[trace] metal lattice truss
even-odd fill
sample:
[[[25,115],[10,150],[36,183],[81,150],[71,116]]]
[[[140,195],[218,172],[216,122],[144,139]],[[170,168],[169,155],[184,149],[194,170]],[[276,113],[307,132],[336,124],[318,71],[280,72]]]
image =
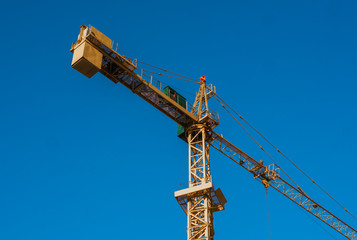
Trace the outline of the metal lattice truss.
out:
[[[357,240],[357,231],[317,203],[309,197],[301,190],[284,180],[280,176],[280,169],[273,164],[265,167],[262,163],[255,160],[238,148],[225,139],[223,137],[212,131],[211,133],[212,139],[210,142],[211,146],[253,174],[254,178],[263,183],[266,187],[270,186],[301,207],[328,225],[347,238],[353,240]]]
[[[199,91],[196,96],[191,112],[196,116],[198,117],[199,122],[210,121],[209,125],[213,128],[219,124],[219,121],[218,114],[211,110],[208,106],[208,99],[216,95],[215,91],[215,87],[212,85],[208,86],[204,83],[201,83],[201,85]]]
[[[190,131],[188,136],[189,152],[189,186],[192,187],[210,182],[211,182],[210,165],[209,150],[210,146],[206,140],[206,130],[203,126],[202,128],[195,130]]]
[[[189,188],[198,187],[212,182],[210,171],[209,145],[206,140],[207,129],[202,125],[201,125],[189,130],[188,136],[189,154]],[[212,205],[212,201],[210,193],[211,189],[207,189],[206,191],[200,192],[195,192],[187,198],[187,213],[188,224],[187,228],[188,240],[204,239],[207,240],[213,238],[213,228]]]
[[[254,178],[263,183],[266,188],[270,186],[350,240],[357,240],[357,231],[314,201],[299,188],[293,186],[281,178],[279,168],[273,164],[266,166],[262,163],[255,160],[212,130],[219,122],[218,115],[208,108],[207,100],[216,94],[214,87],[202,83],[193,106],[186,109],[162,92],[163,84],[144,74],[139,72],[136,65],[129,61],[125,56],[121,55],[101,42],[88,28],[83,35],[80,41],[73,45],[72,49],[84,41],[98,50],[103,56],[100,72],[106,77],[115,83],[120,83],[148,102],[187,130],[189,138],[190,167],[189,188],[175,192],[175,196],[183,210],[187,213],[188,221],[188,239],[214,239],[212,212],[223,210],[226,201],[220,189],[214,190],[209,167],[209,147],[211,146],[253,174]]]
[[[212,211],[210,211],[212,204],[209,194],[207,194],[200,196],[191,198],[188,202],[187,221],[188,222],[187,237],[188,240],[192,240],[205,239],[205,240],[212,239],[214,234],[213,229],[213,220]]]
[[[128,63],[128,60],[113,50],[104,45],[93,36],[90,34],[84,39],[101,52],[103,56],[102,66],[100,72],[111,81],[118,84],[119,82],[131,90],[136,94],[154,106],[166,115],[184,127],[189,126],[198,121],[197,117],[162,92],[162,88],[166,86],[160,82],[154,80],[148,76],[146,81],[144,74],[142,76],[135,72],[136,70],[134,66]]]

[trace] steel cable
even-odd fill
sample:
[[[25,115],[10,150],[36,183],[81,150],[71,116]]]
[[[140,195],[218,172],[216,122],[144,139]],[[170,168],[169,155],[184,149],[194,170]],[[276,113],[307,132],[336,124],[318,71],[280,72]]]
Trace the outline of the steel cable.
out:
[[[193,96],[197,96],[196,95],[183,89],[179,88],[172,84],[169,84],[160,80],[156,78],[151,75],[150,76],[143,73],[143,75],[149,79],[150,79],[151,76],[154,80],[155,80],[162,83],[167,86],[169,86],[169,85],[173,87],[176,90],[180,90],[180,92],[184,92]],[[146,72],[148,72],[143,69],[142,70]],[[141,70],[140,67],[139,70]]]
[[[269,188],[265,187],[266,193],[266,199],[267,213],[267,217],[269,229],[269,240],[271,240],[272,233],[271,230],[270,216],[269,212],[269,208],[268,193],[268,189]]]
[[[195,80],[197,81],[194,81],[182,78],[169,75],[161,73],[159,73],[143,69],[142,70],[146,72],[155,74],[168,77],[177,79],[190,82],[195,83],[199,83],[199,81]]]
[[[233,115],[225,106],[218,98],[216,98],[217,100],[222,106],[232,117],[240,126],[253,140],[267,156],[282,170],[285,174],[296,186],[302,193],[303,191],[301,189],[289,175],[280,167],[277,163],[265,150],[257,141],[247,130]],[[215,95],[215,97],[219,97],[217,96]]]
[[[274,145],[263,135],[254,127],[238,113],[231,107],[221,98],[217,95],[215,97],[221,101],[226,105],[243,121],[251,128],[260,136],[270,145],[279,153],[286,159],[296,168],[303,174],[314,184],[336,203],[342,208],[350,215],[356,220],[357,220],[357,218],[350,212],[340,203],[334,198],[323,188],[315,181],[309,176],[300,168],[289,158],[283,153]]]
[[[195,82],[198,82],[197,79],[192,78],[188,77],[185,76],[174,72],[170,71],[166,69],[155,66],[141,61],[137,60],[137,62],[144,64],[151,67],[159,69],[166,72],[171,73],[175,75],[179,76],[183,78],[185,78],[189,80],[191,80]]]
[[[312,218],[310,214],[309,214],[300,207],[296,205],[296,207],[300,210],[305,214],[312,220],[324,231],[332,237],[333,239],[338,240],[335,236],[334,236],[317,221],[316,222],[315,218]]]
[[[286,159],[297,169],[304,175],[330,198],[342,208],[351,216],[357,221],[357,217],[356,217],[350,212],[340,203],[334,198],[323,188],[315,181],[309,176],[289,158],[283,153],[274,145],[263,135],[253,126],[238,113],[230,106],[223,99],[217,95],[215,95],[216,98],[221,104],[225,109],[240,125],[246,132],[266,154],[276,165],[280,167],[280,168],[299,189],[300,191],[301,189],[289,176],[273,159],[263,148],[252,136],[240,123],[228,110],[222,103],[222,102],[226,105],[243,121],[251,128],[260,136],[280,154]],[[137,60],[137,62],[147,65],[151,67],[159,69],[166,72],[174,74],[181,77],[177,77],[169,75],[146,70],[143,69],[143,71],[159,75],[165,76],[182,80],[190,82],[198,83],[199,81],[171,71]]]

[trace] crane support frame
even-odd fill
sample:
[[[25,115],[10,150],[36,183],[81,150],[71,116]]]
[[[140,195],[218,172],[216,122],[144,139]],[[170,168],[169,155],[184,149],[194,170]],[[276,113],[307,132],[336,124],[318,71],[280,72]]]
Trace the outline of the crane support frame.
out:
[[[318,204],[299,188],[292,185],[281,177],[279,167],[273,164],[265,166],[262,161],[257,161],[232,144],[212,129],[219,124],[218,114],[208,108],[207,100],[215,94],[215,89],[202,82],[199,93],[193,106],[189,104],[185,108],[161,91],[166,85],[145,74],[128,58],[113,49],[113,41],[93,27],[82,25],[78,41],[72,44],[71,52],[75,54],[71,66],[89,78],[98,71],[113,82],[122,84],[169,117],[177,123],[187,129],[188,139],[184,139],[189,143],[190,161],[190,179],[188,190],[180,193],[176,191],[175,196],[180,205],[187,214],[188,222],[188,240],[199,239],[212,240],[214,235],[213,224],[213,212],[223,210],[226,199],[218,188],[215,192],[212,182],[209,166],[209,150],[211,146],[253,174],[254,178],[264,184],[266,188],[270,186],[311,214],[350,240],[357,240],[357,231],[323,207]],[[83,53],[81,56],[79,48],[82,44]],[[101,62],[96,58],[100,56]],[[212,184],[209,188],[206,184]],[[95,53],[99,54],[93,57]]]

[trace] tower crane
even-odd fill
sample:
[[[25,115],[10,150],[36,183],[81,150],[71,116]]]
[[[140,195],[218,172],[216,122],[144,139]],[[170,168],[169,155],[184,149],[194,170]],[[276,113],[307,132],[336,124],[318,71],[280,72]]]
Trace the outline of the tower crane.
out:
[[[188,144],[189,156],[189,179],[188,188],[176,191],[174,195],[177,201],[187,216],[187,240],[210,240],[214,238],[213,213],[223,210],[227,201],[220,189],[213,186],[210,165],[210,151],[211,147],[215,149],[248,171],[267,188],[271,187],[348,239],[357,240],[357,231],[349,225],[312,199],[301,188],[296,186],[290,181],[283,179],[280,173],[280,168],[275,164],[266,165],[261,161],[257,161],[227,140],[222,135],[215,132],[214,128],[220,124],[218,114],[211,110],[208,105],[208,100],[217,95],[214,86],[206,83],[205,77],[201,77],[199,90],[192,105],[173,89],[149,75],[137,66],[137,61],[118,53],[116,43],[92,26],[81,25],[77,41],[72,44],[71,52],[73,52],[72,67],[89,78],[99,72],[115,84],[120,83],[142,98],[177,123],[178,136]]]

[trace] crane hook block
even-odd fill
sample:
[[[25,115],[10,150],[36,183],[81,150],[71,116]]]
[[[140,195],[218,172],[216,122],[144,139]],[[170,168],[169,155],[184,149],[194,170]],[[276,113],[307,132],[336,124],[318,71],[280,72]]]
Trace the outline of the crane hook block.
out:
[[[270,186],[269,182],[265,179],[263,179],[262,182],[265,188],[268,188]]]

